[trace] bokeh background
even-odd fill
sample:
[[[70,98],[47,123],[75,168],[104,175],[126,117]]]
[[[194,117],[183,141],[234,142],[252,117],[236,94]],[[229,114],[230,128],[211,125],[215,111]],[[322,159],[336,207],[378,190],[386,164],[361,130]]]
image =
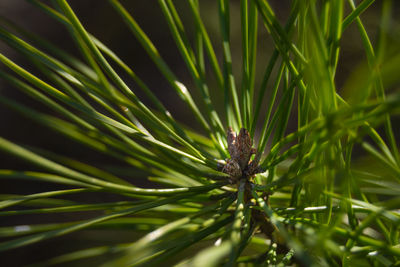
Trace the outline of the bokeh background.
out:
[[[203,131],[192,117],[191,112],[162,77],[153,63],[120,18],[106,0],[69,0],[70,4],[87,30],[104,43],[131,67],[159,97],[175,118],[201,133]],[[28,120],[12,111],[0,106],[0,136],[28,147],[36,147],[92,164],[106,168],[126,168],[126,179],[138,181],[141,174],[120,164],[103,155],[98,154]],[[162,56],[181,81],[191,92],[195,99],[200,97],[169,32],[168,26],[156,1],[120,1],[122,3],[152,40]],[[54,255],[90,246],[110,244],[114,242],[128,242],[138,238],[132,235],[111,231],[107,234],[92,230],[72,234],[36,245],[14,250],[0,257],[0,266],[18,266],[42,260]],[[82,58],[67,30],[60,24],[26,1],[20,0],[0,0],[0,16],[13,21],[25,29],[43,37],[74,56]],[[341,43],[341,53],[336,80],[337,88],[342,88],[356,67],[364,63],[366,59],[359,34],[355,25],[351,25],[344,33]],[[388,34],[389,41],[388,46],[394,49],[400,46],[400,1],[393,1],[393,20],[390,29],[381,29],[379,23],[382,2],[378,0],[361,16],[373,43],[381,30]],[[240,88],[241,72],[241,62],[240,1],[231,1],[231,46],[233,58],[233,65],[237,88]],[[216,50],[218,58],[222,60],[220,32],[216,0],[199,0],[203,19]],[[5,220],[0,217],[0,226],[22,225],[28,218],[30,222],[61,222],[95,217],[96,212],[88,212],[83,214],[61,214],[45,216],[21,216],[9,217]],[[273,49],[272,40],[260,21],[259,25],[256,88],[260,86],[262,76]],[[0,194],[24,194],[62,188],[53,185],[16,181],[0,181]],[[43,112],[52,112],[0,80],[0,93]],[[189,36],[193,37],[194,26],[185,0],[174,1]],[[0,52],[34,73],[38,73],[22,56],[0,41]],[[7,155],[0,154],[0,168],[37,170],[35,168]],[[270,2],[279,19],[284,23],[289,13],[290,1],[275,0]],[[106,194],[76,196],[81,200],[90,203],[113,201],[119,198]],[[216,88],[214,78],[209,74],[209,86],[212,96],[216,101],[218,109],[223,113],[222,94]],[[144,95],[131,80],[127,79],[128,84],[145,103],[149,103]],[[296,126],[295,115],[288,130],[293,131]],[[395,131],[398,135],[399,120],[394,119]],[[96,259],[82,264],[96,265]],[[123,78],[127,78],[123,72],[119,72]],[[347,7],[345,15],[350,13]],[[138,185],[146,185],[143,181]],[[76,242],[82,239],[86,242]],[[43,1],[50,4],[52,1]],[[200,107],[202,102],[197,101]]]

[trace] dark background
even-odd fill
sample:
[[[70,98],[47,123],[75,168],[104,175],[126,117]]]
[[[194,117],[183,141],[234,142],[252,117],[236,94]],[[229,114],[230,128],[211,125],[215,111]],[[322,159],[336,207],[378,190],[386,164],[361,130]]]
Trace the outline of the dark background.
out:
[[[197,131],[202,132],[189,110],[163,78],[153,63],[120,18],[107,1],[91,0],[70,0],[69,3],[87,30],[104,43],[131,67],[159,97],[174,117]],[[0,105],[0,136],[22,145],[38,147],[98,166],[105,166],[119,164],[106,157],[67,140],[62,136],[25,119]],[[156,1],[138,1],[120,1],[148,35],[158,49],[161,55],[178,77],[188,88],[196,100],[200,95],[194,85],[183,61],[170,34],[168,26]],[[132,241],[137,237],[124,234],[100,234],[95,231],[87,231],[83,233],[73,234],[37,245],[29,246],[0,255],[0,265],[5,262],[7,266],[18,266],[64,252],[76,250],[85,247],[117,242]],[[0,0],[0,16],[5,17],[17,23],[25,29],[35,33],[49,40],[59,47],[80,58],[79,51],[63,26],[27,2],[20,0]],[[341,53],[336,81],[338,88],[341,88],[356,66],[365,62],[365,55],[356,26],[352,24],[344,33],[341,43]],[[241,64],[240,1],[231,1],[231,45],[236,86],[240,89]],[[222,59],[219,25],[216,0],[200,0],[202,16],[217,53],[218,59]],[[51,185],[26,182],[0,181],[0,194],[24,194],[64,188]],[[256,89],[260,84],[260,79],[273,49],[271,39],[260,22],[258,47]],[[373,42],[379,31],[380,1],[376,1],[362,16],[363,21]],[[41,111],[53,113],[47,109],[0,80],[0,93]],[[0,218],[2,227],[29,223],[54,222],[54,216],[34,216],[12,217]],[[395,14],[400,14],[399,1],[394,1],[393,15],[395,19],[389,33],[389,46],[394,47],[399,45],[399,20]],[[174,1],[190,38],[194,26],[185,0]],[[0,154],[0,168],[37,170],[36,168],[4,154]],[[29,70],[36,71],[19,54],[0,41],[0,52]],[[290,1],[269,1],[283,24],[289,12]],[[104,194],[90,194],[77,197],[88,203],[102,202],[116,200],[115,196]],[[97,212],[80,214],[57,214],[56,222],[92,218]],[[222,94],[215,89],[215,82],[211,75],[209,79],[209,87],[212,95],[216,101],[218,110],[223,112]],[[144,102],[149,103],[142,93],[132,81],[127,81],[134,91]],[[297,127],[294,115],[288,130],[292,131]],[[78,237],[85,237],[85,243],[75,241]],[[127,180],[134,176],[127,175]],[[95,261],[88,264],[96,265]],[[125,78],[123,72],[118,72]],[[200,107],[202,102],[197,101]]]

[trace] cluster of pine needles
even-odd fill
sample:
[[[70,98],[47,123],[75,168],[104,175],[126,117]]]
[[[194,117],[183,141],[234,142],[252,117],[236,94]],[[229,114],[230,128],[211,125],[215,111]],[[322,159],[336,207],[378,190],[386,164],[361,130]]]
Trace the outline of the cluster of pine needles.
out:
[[[396,32],[395,1],[385,0],[340,1],[330,0],[290,1],[290,9],[285,17],[278,19],[273,6],[267,0],[215,1],[218,36],[211,35],[206,23],[208,15],[201,12],[210,2],[189,0],[179,6],[171,0],[158,0],[158,7],[165,18],[154,17],[155,23],[166,24],[190,76],[191,83],[182,81],[132,15],[134,12],[116,0],[109,0],[110,5],[152,61],[160,79],[168,83],[164,91],[173,90],[181,100],[173,105],[183,105],[202,132],[196,131],[179,121],[167,110],[163,96],[158,94],[122,59],[88,31],[66,0],[54,0],[51,5],[37,0],[30,0],[35,12],[42,12],[65,27],[80,53],[79,57],[72,55],[45,39],[5,18],[0,19],[0,40],[24,58],[20,65],[11,56],[0,53],[2,90],[19,89],[46,109],[36,109],[0,92],[0,105],[53,135],[62,136],[65,145],[74,144],[110,159],[110,164],[94,163],[0,137],[0,154],[25,164],[26,169],[0,169],[0,181],[3,185],[23,182],[47,185],[31,191],[0,193],[0,254],[18,255],[69,236],[80,246],[67,247],[61,252],[53,253],[51,249],[33,265],[98,266],[222,266],[397,266],[400,262],[399,228],[400,220],[400,159],[396,136],[399,132],[393,122],[400,110],[399,77],[400,59],[400,34]],[[365,53],[345,81],[337,81],[342,59],[342,37],[350,29]],[[376,36],[371,37],[362,15],[369,9],[375,10],[378,15]],[[240,13],[240,42],[232,42],[231,31],[233,5]],[[272,48],[270,54],[257,53],[263,48],[259,43],[266,35]],[[102,244],[84,243],[94,235]],[[100,201],[104,194],[114,196],[115,201]],[[241,49],[241,58],[233,57],[233,47]],[[190,21],[183,21],[181,9],[189,13]],[[138,92],[151,102],[149,106],[138,96]],[[143,1],[142,6],[157,4]],[[54,190],[36,190],[56,186]],[[237,68],[242,73],[233,75]],[[26,133],[27,144],[31,135]]]

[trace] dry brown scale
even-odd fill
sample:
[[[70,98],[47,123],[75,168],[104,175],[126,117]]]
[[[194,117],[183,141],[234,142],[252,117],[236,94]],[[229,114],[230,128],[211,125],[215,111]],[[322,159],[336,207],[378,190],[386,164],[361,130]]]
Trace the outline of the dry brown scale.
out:
[[[227,135],[228,149],[230,155],[230,159],[227,159],[222,171],[230,175],[230,179],[233,184],[244,178],[248,180],[258,173],[261,172],[258,166],[258,159],[251,160],[251,156],[256,153],[256,149],[251,146],[253,146],[253,142],[250,135],[246,129],[242,128],[237,136],[231,127],[229,127]]]

